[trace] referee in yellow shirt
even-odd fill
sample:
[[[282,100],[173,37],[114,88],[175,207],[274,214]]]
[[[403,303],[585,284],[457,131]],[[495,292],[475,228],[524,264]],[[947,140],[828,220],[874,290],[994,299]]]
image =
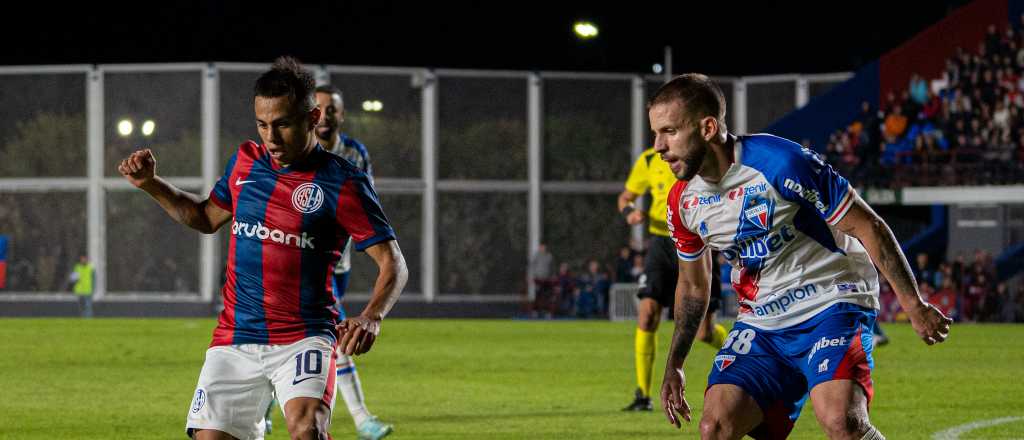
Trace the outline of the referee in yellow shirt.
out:
[[[652,411],[652,405],[650,400],[653,362],[656,350],[656,334],[663,308],[672,310],[678,273],[678,264],[675,249],[666,222],[667,196],[676,180],[668,165],[652,147],[643,152],[634,164],[623,191],[618,198],[618,207],[629,225],[635,225],[644,221],[644,212],[635,209],[634,201],[650,189],[652,201],[648,214],[651,237],[645,260],[645,270],[640,279],[638,322],[635,339],[635,362],[638,388],[634,400],[624,411]],[[720,279],[720,267],[717,261],[717,255],[713,255],[712,282],[712,292],[706,316],[698,330],[696,337],[718,349],[724,341],[727,332],[724,327],[713,323],[713,315],[720,305],[721,288]]]

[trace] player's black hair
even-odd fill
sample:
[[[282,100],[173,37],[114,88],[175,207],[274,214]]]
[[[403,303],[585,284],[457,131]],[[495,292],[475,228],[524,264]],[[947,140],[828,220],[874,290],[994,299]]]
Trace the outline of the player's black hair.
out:
[[[342,91],[337,87],[331,84],[326,84],[315,87],[315,93],[325,93],[329,95],[337,94],[343,103],[344,101],[344,97]]]
[[[297,59],[289,56],[283,56],[276,59],[269,70],[265,72],[257,79],[254,89],[254,96],[269,98],[276,97],[289,97],[293,104],[297,105],[301,111],[309,111],[316,106],[314,92],[315,82],[311,73],[303,67]]]
[[[698,121],[703,118],[709,116],[715,117],[719,122],[724,122],[726,111],[726,103],[724,95],[719,86],[706,75],[695,73],[688,73],[675,77],[660,87],[648,103],[649,107],[678,100],[682,101],[686,113],[690,116],[692,121]]]

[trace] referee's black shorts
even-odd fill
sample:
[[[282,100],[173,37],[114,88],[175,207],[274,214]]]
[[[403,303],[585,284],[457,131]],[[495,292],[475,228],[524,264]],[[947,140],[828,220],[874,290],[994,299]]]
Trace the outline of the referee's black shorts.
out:
[[[663,307],[672,308],[678,276],[678,258],[674,244],[670,237],[655,235],[651,235],[650,246],[646,255],[644,275],[640,282],[640,289],[637,295],[640,298],[650,298],[655,300]],[[711,257],[713,262],[711,292],[707,314],[712,314],[719,309],[721,301],[721,285],[720,266],[717,260],[717,252],[713,252]]]

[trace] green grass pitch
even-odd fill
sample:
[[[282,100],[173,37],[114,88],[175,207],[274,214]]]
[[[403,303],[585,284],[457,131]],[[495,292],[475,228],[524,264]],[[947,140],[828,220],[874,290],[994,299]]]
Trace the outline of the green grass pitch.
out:
[[[566,321],[544,322],[473,320],[392,320],[385,321],[382,335],[372,352],[356,359],[370,410],[397,427],[393,439],[609,439],[698,438],[696,421],[675,431],[658,408],[653,413],[620,413],[634,390],[632,323]],[[213,319],[1,319],[0,332],[0,439],[184,439],[183,424],[214,323]],[[949,342],[927,348],[906,324],[886,326],[893,343],[875,350],[875,397],[870,418],[891,439],[931,439],[936,432],[968,423],[1024,415],[1024,325],[954,325]],[[698,344],[687,363],[688,399],[698,415],[713,350]],[[1024,419],[965,432],[960,439],[1024,439]],[[339,394],[332,429],[335,439],[355,438],[352,424]],[[823,438],[808,404],[791,437],[797,439]],[[665,351],[671,334],[670,324],[661,326],[654,387],[659,389]],[[279,411],[271,439],[287,439]]]

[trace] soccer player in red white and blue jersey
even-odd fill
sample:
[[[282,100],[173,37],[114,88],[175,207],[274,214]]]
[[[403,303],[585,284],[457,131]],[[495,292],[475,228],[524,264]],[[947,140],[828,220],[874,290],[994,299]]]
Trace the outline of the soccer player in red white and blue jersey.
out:
[[[769,135],[732,136],[724,126],[725,101],[720,89],[705,75],[686,74],[667,82],[651,100],[649,115],[656,148],[678,179],[668,197],[667,219],[680,261],[675,304],[676,325],[661,393],[668,421],[679,426],[679,416],[690,421],[690,408],[684,397],[685,381],[682,368],[708,303],[711,264],[709,247],[720,252],[733,265],[732,280],[740,307],[737,321],[717,355],[708,382],[700,428],[702,439],[739,438],[748,435],[760,439],[786,438],[809,396],[819,423],[829,439],[884,439],[868,419],[868,406],[872,397],[872,329],[878,304],[877,266],[890,282],[918,335],[929,345],[946,340],[951,320],[922,299],[906,260],[888,226],[820,156],[788,140]]]
[[[245,142],[229,161],[222,176],[206,199],[181,191],[155,175],[155,159],[150,150],[137,151],[121,162],[118,170],[131,184],[149,193],[174,220],[205,233],[213,233],[230,221],[231,233],[223,295],[224,304],[189,411],[186,430],[195,439],[255,438],[273,390],[281,403],[292,439],[326,439],[334,402],[335,374],[333,351],[336,346],[347,355],[364,353],[372,347],[383,319],[400,294],[408,275],[404,259],[367,175],[347,161],[327,152],[317,143],[313,132],[321,116],[315,104],[313,78],[294,58],[282,57],[256,81],[254,96],[256,124],[263,143]],[[371,300],[360,315],[337,322],[338,314],[330,288],[332,270],[348,237],[376,261],[380,271]]]

